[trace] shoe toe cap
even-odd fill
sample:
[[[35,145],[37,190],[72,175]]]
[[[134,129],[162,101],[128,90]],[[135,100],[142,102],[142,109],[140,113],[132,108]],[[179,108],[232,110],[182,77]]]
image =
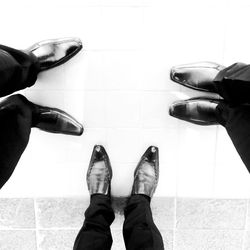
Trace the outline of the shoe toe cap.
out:
[[[186,115],[186,104],[182,102],[176,102],[172,104],[169,109],[169,115],[175,117],[181,117]]]

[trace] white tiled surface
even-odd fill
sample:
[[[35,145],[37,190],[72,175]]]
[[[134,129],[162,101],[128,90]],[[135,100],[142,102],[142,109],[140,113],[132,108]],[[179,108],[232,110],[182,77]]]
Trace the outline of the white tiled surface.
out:
[[[182,99],[202,94],[182,87],[169,80],[169,70],[173,65],[204,60],[213,61],[227,65],[236,61],[249,62],[249,36],[248,31],[250,4],[245,0],[218,0],[207,1],[189,0],[75,0],[35,1],[27,0],[19,1],[12,0],[2,3],[3,12],[0,17],[0,21],[5,24],[1,29],[1,43],[18,48],[25,48],[33,43],[44,39],[69,36],[76,36],[82,39],[84,46],[83,51],[66,64],[42,74],[34,87],[23,91],[31,101],[41,104],[54,106],[66,110],[77,118],[85,126],[85,131],[81,138],[58,135],[52,135],[33,129],[28,147],[22,157],[13,176],[0,192],[2,197],[66,196],[87,195],[85,176],[92,149],[95,144],[99,143],[105,146],[110,156],[115,175],[112,183],[114,195],[126,195],[130,192],[134,169],[140,157],[149,145],[154,144],[160,148],[160,180],[156,196],[247,198],[249,194],[249,175],[237,154],[223,128],[215,127],[205,128],[179,121],[168,116],[168,107],[173,100]]]

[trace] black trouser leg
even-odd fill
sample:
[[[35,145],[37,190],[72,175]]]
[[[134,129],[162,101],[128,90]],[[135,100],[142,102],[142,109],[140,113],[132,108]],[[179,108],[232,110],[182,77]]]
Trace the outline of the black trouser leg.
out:
[[[0,45],[0,97],[7,95],[19,90],[32,86],[35,82],[37,78],[37,74],[39,73],[39,64],[35,56],[31,54],[29,55],[22,51],[18,50],[2,45]]]
[[[88,208],[85,213],[85,220],[83,226],[78,234],[74,244],[74,250],[107,250],[111,249],[112,243],[112,238],[111,234],[110,227],[115,217],[113,210],[111,206],[111,200],[108,196],[100,194],[95,195],[91,196],[90,204]]]
[[[234,145],[242,160],[250,173],[250,105],[231,105],[223,103],[220,103],[216,109],[217,118],[219,123],[225,127]]]
[[[32,124],[32,111],[26,100],[23,96],[18,95],[14,95],[9,97],[0,103],[0,190],[10,177],[14,170],[20,158],[28,143]]]
[[[241,63],[236,63],[220,71],[216,77],[215,77],[214,81],[217,91],[227,102],[240,104],[241,103],[250,103],[250,65],[248,65]]]
[[[125,221],[123,227],[123,234],[126,247],[127,250],[160,250],[164,249],[162,237],[159,231],[153,221],[152,214],[150,206],[150,198],[143,195],[135,195],[131,196],[127,205],[124,212],[125,217]]]

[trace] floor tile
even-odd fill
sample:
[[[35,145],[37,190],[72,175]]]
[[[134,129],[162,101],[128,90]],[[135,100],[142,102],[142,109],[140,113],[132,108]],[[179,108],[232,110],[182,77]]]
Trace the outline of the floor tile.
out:
[[[3,250],[27,250],[27,249],[31,250],[35,250],[37,249],[36,242],[36,235],[35,231],[31,230],[14,230],[8,231],[0,230],[0,249]]]
[[[160,230],[161,236],[162,236],[165,250],[173,250],[173,231],[171,230]]]
[[[34,204],[33,199],[21,199],[17,198],[13,199],[9,198],[1,198],[0,201],[0,229],[15,229],[19,228],[26,229],[35,228],[35,217]]]
[[[58,250],[71,250],[73,247],[75,239],[79,231],[75,230],[39,230],[38,233],[38,244],[39,250],[51,250],[49,249]]]
[[[214,200],[210,199],[177,199],[177,223],[176,225],[178,229],[220,229],[241,230],[245,229],[245,225],[247,208],[247,200],[226,200],[218,199]]]
[[[124,92],[107,92],[106,97],[106,110],[109,110],[106,114],[106,118],[107,124],[108,127],[117,128],[135,128],[139,126],[140,119],[141,103],[140,94],[136,92],[128,92],[122,91]]]
[[[226,231],[204,230],[178,230],[176,233],[175,245],[175,249],[180,250],[198,250],[202,249],[217,250],[219,249],[224,250],[242,250],[243,235],[243,231],[236,231],[238,230],[230,231]]]
[[[250,248],[250,232],[248,231],[246,231],[244,237],[244,241],[243,248],[241,249],[245,250],[249,250]]]
[[[50,199],[37,199],[36,201],[37,211],[38,227],[43,229],[50,228],[74,228],[79,227],[83,224],[84,218],[84,213],[87,208],[89,204],[89,200],[87,198],[83,199],[67,198],[61,198],[55,199],[54,197]]]
[[[213,193],[214,165],[215,163],[216,141],[216,126],[207,127],[203,127],[185,122],[183,121],[180,128],[180,143],[178,159],[177,193],[178,196],[183,197],[212,197]]]
[[[216,161],[214,183],[214,197],[223,198],[250,198],[248,190],[250,189],[249,174],[245,166],[237,152],[226,131],[223,127],[220,127],[218,135],[216,155]]]
[[[160,197],[156,197],[152,199],[151,207],[153,215],[154,221],[158,228],[162,230],[169,230],[174,228],[175,218],[175,199],[171,198]]]

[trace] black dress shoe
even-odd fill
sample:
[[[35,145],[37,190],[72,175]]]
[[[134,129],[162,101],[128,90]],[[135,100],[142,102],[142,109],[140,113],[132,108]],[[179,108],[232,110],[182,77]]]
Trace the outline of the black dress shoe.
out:
[[[82,44],[79,38],[63,38],[61,39],[54,39],[42,41],[37,43],[33,45],[25,51],[29,53],[32,53],[37,58],[40,65],[40,71],[49,70],[47,69],[53,68],[60,65],[64,63],[70,59],[79,52],[82,48]]]
[[[27,98],[20,94],[16,94],[6,98],[1,102],[0,106],[0,110],[15,110],[23,113],[26,111],[31,114],[30,119],[26,119],[29,127],[35,127],[50,133],[58,133],[62,134],[75,135],[80,136],[83,132],[83,126],[78,122],[71,116],[65,112],[57,108],[45,107],[30,102]]]
[[[57,133],[71,135],[80,136],[83,132],[83,126],[75,119],[70,115],[62,110],[56,108],[46,107],[40,106],[32,103],[33,107],[33,111],[32,126],[40,129],[47,132],[53,133]]]
[[[186,100],[179,101],[175,102],[170,106],[169,110],[169,114],[172,116],[185,121],[200,125],[214,125],[218,124],[218,121],[216,115],[216,109],[217,105],[222,101],[215,99],[211,99],[204,97],[200,97],[198,98],[193,98]]]
[[[112,177],[112,170],[109,158],[107,153],[103,146],[99,145],[95,145],[93,150],[89,166],[87,173],[87,182],[88,188],[90,195],[97,194],[111,195],[110,194],[110,185]]]
[[[221,70],[225,68],[225,67],[216,63],[210,62],[202,62],[198,63],[195,63],[182,65],[173,67],[171,70],[170,75],[171,79],[177,83],[196,90],[217,93],[214,82],[213,81],[217,75]]]
[[[137,194],[141,194],[149,196],[151,198],[153,195],[157,186],[159,177],[159,157],[158,148],[154,146],[150,146],[143,155],[140,160],[134,172],[134,181],[132,191],[132,195]]]

